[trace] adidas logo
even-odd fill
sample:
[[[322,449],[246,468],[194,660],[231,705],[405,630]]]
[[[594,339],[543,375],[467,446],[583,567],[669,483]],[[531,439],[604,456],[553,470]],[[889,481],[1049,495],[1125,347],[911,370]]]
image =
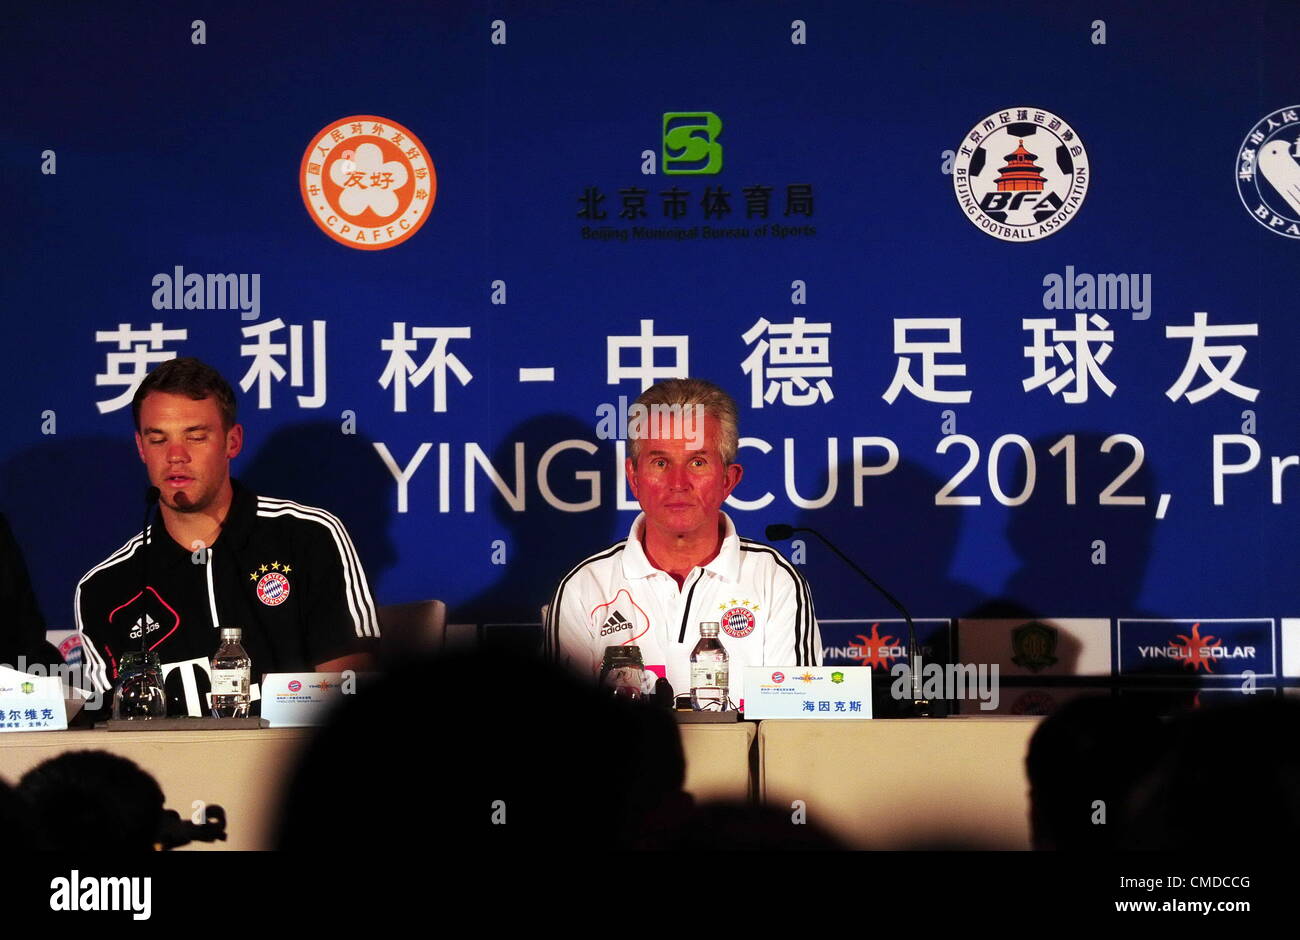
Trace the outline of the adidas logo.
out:
[[[632,622],[628,620],[619,612],[615,610],[604,624],[600,634],[603,637],[619,631],[631,629],[633,626]]]
[[[145,625],[146,632],[153,632],[160,629],[160,624],[146,613],[143,618]],[[129,638],[136,639],[141,638],[141,621],[137,620],[129,634]]]

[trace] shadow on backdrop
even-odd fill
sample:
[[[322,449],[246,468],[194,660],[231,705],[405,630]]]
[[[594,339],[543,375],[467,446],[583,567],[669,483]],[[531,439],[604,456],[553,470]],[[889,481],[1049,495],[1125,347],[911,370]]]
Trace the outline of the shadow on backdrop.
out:
[[[378,605],[385,602],[376,594],[383,574],[398,558],[389,534],[393,480],[372,445],[372,439],[364,434],[342,434],[338,422],[320,421],[277,428],[263,440],[251,440],[249,448],[232,466],[231,473],[257,494],[297,502],[327,510],[341,519],[351,536]]]
[[[892,472],[863,480],[863,506],[854,507],[850,464],[841,466],[835,498],[823,509],[800,511],[793,525],[816,528],[906,606],[913,617],[948,617],[975,605],[983,598],[978,589],[953,577],[951,570],[961,531],[961,513],[934,506],[934,496],[944,482],[920,465],[901,459]],[[819,617],[899,617],[887,601],[813,537],[797,535],[808,542],[808,561],[803,573],[810,583]],[[806,499],[814,499],[826,493],[830,475],[823,472],[816,487],[799,493]]]
[[[1145,460],[1117,487],[1113,486],[1134,464],[1133,448],[1118,442],[1105,454],[1100,448],[1109,435],[1098,432],[1074,433],[1074,505],[1067,504],[1069,461],[1064,451],[1053,457],[1048,452],[1065,434],[1041,437],[1030,442],[1035,455],[1036,479],[1033,494],[1023,506],[1011,508],[1005,535],[1021,566],[1008,578],[998,598],[988,601],[975,616],[1020,616],[1024,613],[997,613],[1001,609],[1051,617],[1128,617],[1157,615],[1138,611],[1155,529],[1158,487],[1149,461]],[[1022,492],[1026,477],[1024,460],[1016,459],[1005,487],[1008,493]],[[1141,499],[1142,505],[1101,505],[1100,498],[1110,488],[1108,499]],[[1105,564],[1097,564],[1099,543],[1104,543]]]
[[[145,510],[144,495],[150,483],[133,441],[129,414],[124,418],[122,435],[67,438],[55,436],[8,459],[0,468],[0,507],[5,511],[26,560],[38,602],[50,629],[75,628],[74,601],[76,585],[83,575],[141,530]]]
[[[1045,435],[1029,442],[1035,455],[1035,479],[1031,497],[1024,505],[1010,508],[1005,537],[1019,563],[997,596],[964,613],[969,619],[1158,618],[1166,615],[1141,608],[1141,598],[1155,535],[1159,485],[1149,460],[1136,461],[1135,449],[1119,440],[1104,454],[1101,449],[1111,434],[1090,431],[1073,433],[1073,460],[1065,446],[1050,454],[1067,433]],[[1202,681],[1197,674],[1153,675],[1151,681],[1121,693],[1127,698],[1144,699],[1135,708],[1168,712],[1194,707]],[[1049,678],[1004,676],[1005,685],[1068,686],[1081,652],[1078,642],[1062,631],[1055,653],[1065,674]],[[1009,495],[1022,492],[1026,484],[1026,465],[1012,446],[1003,458],[1004,488]],[[1132,678],[1106,676],[1074,681],[1075,686],[1090,682],[1089,693],[1104,695],[1122,684],[1133,685]],[[1042,693],[1024,698],[1026,713],[1048,713],[1062,694]],[[1063,695],[1080,694],[1078,688]]]
[[[934,496],[944,482],[917,463],[900,460],[891,473],[863,480],[863,506],[855,507],[850,468],[842,465],[837,493],[826,508],[801,511],[793,524],[817,529],[904,605],[914,619],[953,618],[982,599],[978,590],[951,574],[963,522],[962,514],[934,504]],[[810,584],[819,621],[831,619],[865,619],[869,623],[844,626],[826,623],[821,628],[824,647],[856,646],[859,642],[901,649],[907,646],[907,630],[903,623],[884,624],[878,630],[871,620],[898,620],[902,617],[887,600],[813,536],[796,533],[807,545],[807,564],[802,571]],[[873,656],[872,706],[875,717],[895,717],[904,714],[904,703],[891,695],[891,668],[902,658],[885,660]],[[918,648],[923,662],[948,662],[952,653],[946,638],[938,642],[918,628]],[[826,492],[830,474],[823,474],[816,489],[800,492],[805,499],[817,499]],[[790,545],[781,546],[789,554]]]
[[[453,622],[500,625],[485,630],[480,639],[493,647],[506,645],[524,652],[535,649],[540,641],[540,608],[549,602],[560,579],[581,560],[626,536],[616,506],[613,441],[595,440],[594,427],[570,415],[548,414],[519,423],[504,435],[490,458],[508,481],[513,473],[515,442],[524,442],[527,454],[537,458],[559,442],[577,440],[597,445],[595,455],[576,448],[558,452],[550,464],[546,479],[555,501],[577,506],[599,497],[599,506],[582,511],[565,511],[550,504],[538,490],[536,474],[526,481],[526,513],[515,512],[492,486],[485,488],[497,527],[491,538],[505,542],[506,564],[492,567],[495,578],[487,588],[457,605],[448,618]],[[599,470],[601,486],[596,490],[591,473]]]

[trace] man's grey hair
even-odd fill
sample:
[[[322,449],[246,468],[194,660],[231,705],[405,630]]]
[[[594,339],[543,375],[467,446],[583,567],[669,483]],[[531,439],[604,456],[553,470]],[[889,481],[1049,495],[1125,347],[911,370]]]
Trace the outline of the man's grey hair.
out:
[[[636,404],[644,406],[648,409],[652,406],[703,406],[705,415],[712,415],[719,424],[719,450],[724,463],[728,465],[734,462],[738,449],[738,410],[734,399],[720,387],[706,380],[694,378],[664,380],[645,390],[636,400]],[[632,438],[628,440],[629,455],[635,465],[639,455],[639,439]]]

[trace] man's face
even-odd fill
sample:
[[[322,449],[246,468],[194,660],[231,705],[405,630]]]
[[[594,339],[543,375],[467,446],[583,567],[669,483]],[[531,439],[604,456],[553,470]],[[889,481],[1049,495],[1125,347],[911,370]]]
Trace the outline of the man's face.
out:
[[[627,458],[626,471],[629,484],[647,517],[647,525],[673,537],[706,532],[718,525],[718,514],[724,501],[741,479],[743,469],[737,464],[725,465],[718,448],[720,429],[716,418],[708,414],[704,420],[704,434],[681,433],[680,421],[667,422],[658,431],[667,437],[640,439],[638,461]]]
[[[220,410],[214,397],[194,401],[187,396],[162,392],[150,392],[141,403],[139,429],[135,437],[141,459],[145,463],[150,481],[160,490],[162,504],[179,512],[202,512],[221,494],[229,478],[229,461],[239,453],[242,446],[242,426],[236,425],[229,430],[223,429]]]

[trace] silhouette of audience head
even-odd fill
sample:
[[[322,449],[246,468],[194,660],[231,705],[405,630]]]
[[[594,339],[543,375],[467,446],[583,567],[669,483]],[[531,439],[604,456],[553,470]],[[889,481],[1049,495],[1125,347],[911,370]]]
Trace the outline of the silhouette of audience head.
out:
[[[104,751],[68,752],[38,765],[22,777],[17,790],[29,809],[40,848],[54,851],[125,852],[148,851],[154,847],[163,815],[164,793],[154,778],[131,761]]]
[[[1265,853],[1300,839],[1300,702],[1261,695],[1232,703],[1205,707],[1176,716],[1171,725],[1171,746],[1136,789],[1131,802],[1132,826],[1123,848],[1214,853]]]
[[[1166,733],[1156,714],[1129,699],[1099,695],[1080,697],[1064,704],[1040,724],[1030,741],[1025,764],[1030,787],[1031,829],[1034,849],[1087,850],[1113,850],[1127,826],[1127,802],[1137,782],[1158,761]]]
[[[683,791],[686,764],[673,716],[652,706],[614,701],[562,668],[516,652],[453,652],[399,667],[342,704],[309,745],[287,788],[279,838],[280,847],[293,850],[333,848],[345,837],[352,852],[431,844],[446,849],[617,849],[643,846],[654,832],[672,826],[690,810],[690,799]],[[411,731],[417,715],[421,731]]]
[[[4,846],[12,853],[18,853],[13,857],[20,857],[23,850],[37,848],[36,838],[31,826],[30,811],[16,790],[0,779],[0,832],[4,833]]]
[[[674,851],[819,851],[841,850],[845,847],[819,826],[810,822],[794,823],[789,810],[782,807],[726,801],[701,804],[678,828],[661,832],[659,840],[651,847]]]

